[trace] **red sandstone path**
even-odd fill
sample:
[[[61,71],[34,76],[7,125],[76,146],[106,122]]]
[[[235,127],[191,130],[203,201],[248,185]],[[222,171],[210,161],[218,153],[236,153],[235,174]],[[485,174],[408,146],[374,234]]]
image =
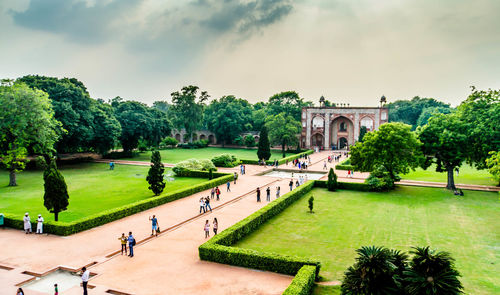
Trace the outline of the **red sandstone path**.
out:
[[[25,235],[21,230],[5,229],[0,230],[0,294],[15,294],[16,284],[31,278],[25,271],[43,273],[60,266],[76,269],[88,264],[97,263],[88,269],[97,274],[88,282],[96,288],[90,290],[90,294],[109,294],[109,290],[124,292],[131,294],[281,294],[291,281],[293,277],[283,275],[214,263],[199,260],[197,247],[205,242],[203,227],[206,219],[212,220],[217,216],[220,232],[267,204],[265,200],[265,188],[271,187],[273,200],[275,195],[275,187],[280,185],[282,194],[288,192],[288,180],[257,175],[271,168],[246,164],[247,174],[240,177],[236,185],[231,182],[231,192],[226,192],[226,185],[219,186],[222,192],[221,201],[210,201],[214,212],[200,215],[198,202],[200,197],[210,195],[208,190],[68,237],[62,237],[51,235]],[[118,238],[122,232],[132,231],[139,244],[135,248],[135,258],[113,254],[120,248]],[[326,172],[323,168],[324,161],[331,152],[325,151],[310,156],[312,164],[308,170]],[[160,236],[151,238],[149,216],[156,214],[163,232]],[[354,178],[346,178],[347,171],[336,171],[343,181],[362,182],[367,175],[356,172]],[[256,203],[254,191],[258,187],[262,188],[263,203]],[[441,186],[444,184],[404,181],[408,185]],[[150,165],[146,162],[125,161],[114,161],[118,164]],[[75,287],[61,294],[81,294],[81,287]],[[25,289],[26,294],[43,294]],[[290,164],[279,168],[297,169]],[[238,168],[220,170],[231,172],[240,170]],[[334,167],[335,163],[327,164],[327,168]]]

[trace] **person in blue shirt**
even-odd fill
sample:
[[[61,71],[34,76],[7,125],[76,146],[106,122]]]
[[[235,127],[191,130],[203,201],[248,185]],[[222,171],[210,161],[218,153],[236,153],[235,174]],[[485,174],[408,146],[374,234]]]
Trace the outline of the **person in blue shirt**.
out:
[[[149,217],[149,219],[152,223],[152,230],[151,237],[154,233],[157,237],[158,233],[158,229],[159,225],[156,217],[155,216],[154,214],[153,217]]]
[[[127,256],[132,257],[134,256],[133,248],[135,245],[135,240],[132,234],[132,232],[129,232],[128,240],[129,246],[129,255]]]

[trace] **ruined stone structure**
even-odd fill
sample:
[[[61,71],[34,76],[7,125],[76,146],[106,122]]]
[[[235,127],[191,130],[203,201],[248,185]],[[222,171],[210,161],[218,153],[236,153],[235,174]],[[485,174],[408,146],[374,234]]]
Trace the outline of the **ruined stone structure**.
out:
[[[358,140],[361,126],[365,126],[368,131],[377,130],[380,125],[388,121],[388,109],[384,107],[306,107],[302,109],[302,130],[300,138],[302,148],[337,149],[343,149],[348,147],[353,144]]]
[[[193,132],[193,141],[200,140],[208,140],[209,144],[216,144],[217,142],[216,136],[213,132],[206,130],[198,130]],[[183,128],[180,130],[173,130],[172,133],[172,137],[174,137],[180,143],[184,143],[189,142],[189,138],[186,139],[187,135],[185,129]]]

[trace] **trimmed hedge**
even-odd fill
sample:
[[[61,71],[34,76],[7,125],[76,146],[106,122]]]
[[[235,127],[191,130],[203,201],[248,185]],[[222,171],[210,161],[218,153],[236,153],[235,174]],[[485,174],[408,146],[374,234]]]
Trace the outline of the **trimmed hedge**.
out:
[[[337,165],[335,167],[336,170],[354,170],[354,168],[350,163],[350,158],[348,158],[346,159]]]
[[[311,294],[312,289],[314,285],[316,275],[316,271],[315,267],[308,265],[304,265],[298,272],[288,287],[284,292],[283,295],[307,295]]]
[[[73,222],[60,222],[50,221],[44,222],[44,232],[65,236],[73,234],[105,224],[122,218],[175,200],[180,199],[216,186],[224,184],[234,179],[234,175],[225,173],[213,173],[214,177],[218,177],[212,180],[186,188],[129,204],[101,212]],[[15,216],[10,214],[5,214],[5,226],[19,229],[23,229],[23,221]],[[208,172],[202,171],[192,171],[185,176],[208,178]],[[32,222],[32,228],[36,228],[36,222]]]
[[[278,162],[279,165],[286,163],[286,161],[291,161],[301,157],[303,155],[308,155],[313,153],[315,151],[311,150],[307,150],[307,151],[296,154],[279,159]],[[258,165],[259,163],[259,161],[258,160],[254,160],[242,159],[241,162],[243,164],[251,164]],[[273,160],[270,160],[266,161],[266,164],[273,164],[274,161]]]
[[[337,184],[337,188],[340,189],[350,190],[361,191],[370,191],[370,186],[364,183],[344,182],[338,182]],[[326,188],[327,188],[327,181],[323,180],[315,180],[315,187]]]

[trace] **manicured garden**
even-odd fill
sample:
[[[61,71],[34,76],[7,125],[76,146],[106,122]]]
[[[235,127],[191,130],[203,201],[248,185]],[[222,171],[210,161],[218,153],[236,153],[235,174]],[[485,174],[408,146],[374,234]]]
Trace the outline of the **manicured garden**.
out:
[[[68,187],[69,197],[69,206],[67,210],[60,213],[59,218],[60,222],[71,222],[111,209],[153,197],[153,193],[148,188],[148,184],[145,179],[148,172],[149,166],[116,165],[114,170],[109,170],[108,164],[88,163],[75,165],[61,166],[60,170],[65,178]],[[24,171],[18,174],[18,187],[8,187],[8,172],[1,170],[0,175],[2,182],[0,189],[0,213],[18,215],[20,220],[25,212],[29,212],[33,220],[40,212],[46,220],[53,220],[53,215],[47,211],[43,204],[44,189],[42,171]],[[171,169],[166,169],[168,180],[163,194],[169,193],[183,189],[190,186],[206,182],[207,178],[175,177]]]
[[[208,147],[207,148],[191,149],[178,148],[161,150],[160,152],[162,160],[165,163],[175,164],[182,161],[193,158],[198,159],[211,159],[216,156],[223,154],[230,154],[235,156],[239,159],[252,160],[258,160],[257,155],[257,149],[232,148]],[[128,160],[149,162],[151,158],[151,151],[140,153],[137,157],[122,159],[120,160]],[[280,150],[271,150],[271,156],[270,160],[278,160],[282,158],[282,154]],[[294,155],[287,152],[287,156]]]
[[[487,170],[479,170],[469,165],[464,163],[459,170],[459,174],[454,175],[456,184],[488,185],[493,186],[498,185],[498,181],[496,181],[492,175]],[[442,182],[445,183],[447,182],[447,172],[440,173],[435,171],[435,165],[433,165],[425,170],[420,168],[416,169],[416,170],[404,175],[401,175],[402,179],[422,181]]]
[[[500,280],[497,275],[500,256],[499,241],[500,223],[498,216],[500,205],[497,193],[465,191],[465,197],[456,197],[444,189],[409,187],[402,186],[388,193],[377,193],[341,190],[337,192],[329,192],[324,189],[317,188],[306,194],[280,214],[263,225],[256,231],[237,243],[236,247],[274,253],[293,255],[308,259],[321,261],[320,277],[324,281],[342,280],[344,271],[354,263],[355,250],[364,245],[378,245],[408,251],[411,246],[427,246],[449,252],[456,260],[457,269],[461,272],[466,294],[494,294],[500,292]],[[314,294],[329,294],[338,292],[338,287],[317,287]],[[314,196],[314,213],[308,213],[307,202],[310,195]]]

